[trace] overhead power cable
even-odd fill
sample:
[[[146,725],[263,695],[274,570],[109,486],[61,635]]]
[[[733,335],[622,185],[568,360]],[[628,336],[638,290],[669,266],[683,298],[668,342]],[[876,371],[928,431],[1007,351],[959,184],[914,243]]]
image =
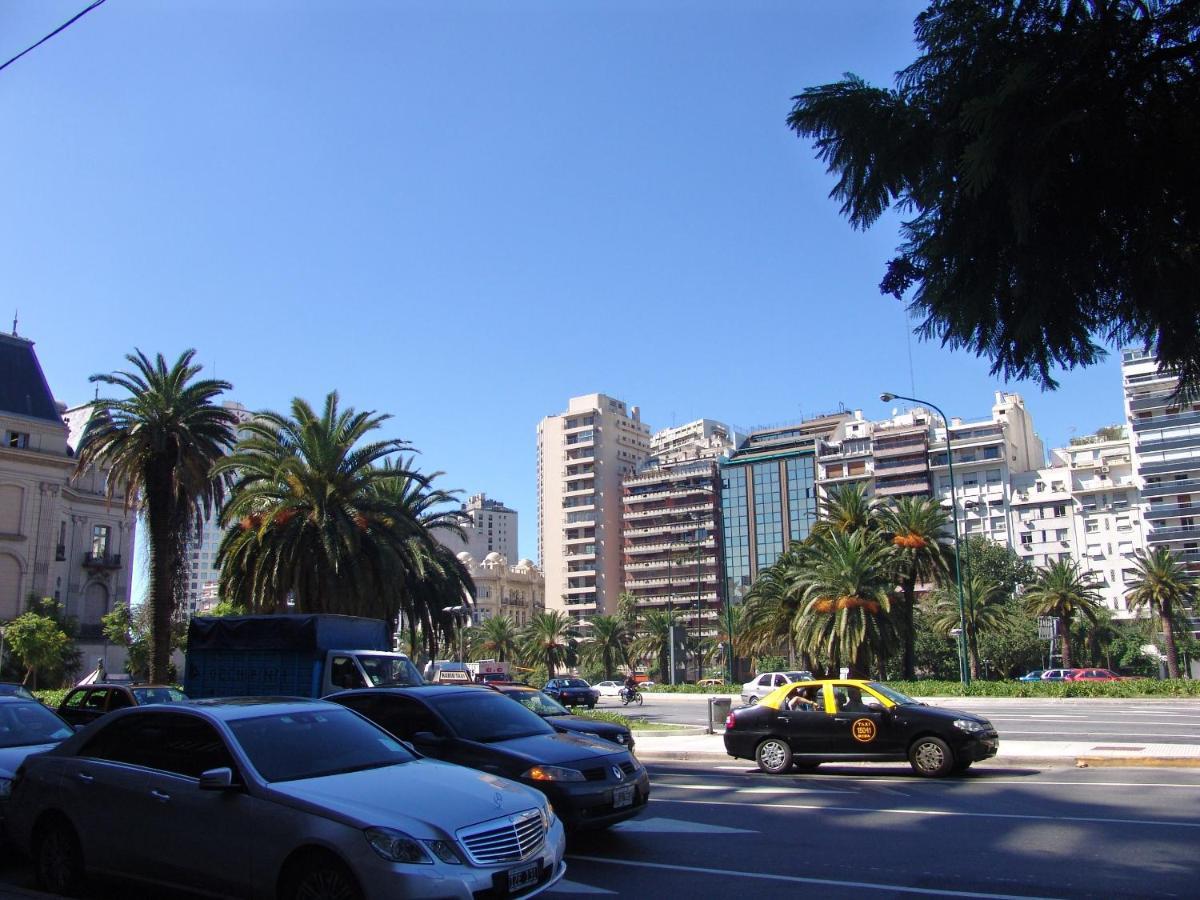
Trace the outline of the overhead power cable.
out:
[[[35,43],[7,61],[0,65],[0,72],[22,57],[64,30],[85,15],[104,3],[107,0],[96,0],[73,17]]]

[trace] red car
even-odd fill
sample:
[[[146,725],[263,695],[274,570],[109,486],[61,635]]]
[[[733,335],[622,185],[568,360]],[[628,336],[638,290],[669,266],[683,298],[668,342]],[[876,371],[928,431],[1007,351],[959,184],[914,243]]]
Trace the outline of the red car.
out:
[[[1075,682],[1079,681],[1094,682],[1109,682],[1125,680],[1123,677],[1118,675],[1107,669],[1088,668],[1086,669],[1077,669],[1064,680]]]

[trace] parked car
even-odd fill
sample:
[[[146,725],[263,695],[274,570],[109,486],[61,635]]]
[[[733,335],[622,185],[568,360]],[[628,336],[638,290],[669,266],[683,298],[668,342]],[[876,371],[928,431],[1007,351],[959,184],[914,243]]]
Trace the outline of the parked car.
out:
[[[431,686],[414,688],[354,690],[333,695],[328,698],[359,712],[400,739],[411,742],[420,753],[516,780],[545,793],[568,829],[606,827],[642,813],[650,795],[648,773],[628,751],[587,735],[559,733],[537,714],[493,690],[478,686]]]
[[[1081,670],[1073,668],[1061,668],[1059,669],[1050,669],[1046,670],[1042,673],[1041,680],[1046,681],[1058,682],[1070,680],[1073,674]]]
[[[583,678],[551,678],[542,689],[545,693],[565,706],[585,705],[590,709],[594,708],[599,699],[600,694],[589,685]]]
[[[36,696],[26,687],[22,684],[6,682],[0,682],[0,697],[13,696],[29,700],[37,700]]]
[[[528,687],[507,684],[494,686],[497,691],[513,699],[543,718],[557,731],[586,734],[613,742],[631,751],[634,747],[634,739],[629,728],[616,723],[574,716],[563,706],[541,691]]]
[[[1016,679],[1022,682],[1028,682],[1041,681],[1045,670],[1041,669],[1035,669]]]
[[[23,764],[12,793],[10,831],[19,848],[31,853],[38,885],[55,894],[77,894],[90,874],[133,879],[218,897],[341,898],[532,896],[559,880],[564,872],[564,830],[543,796],[512,781],[421,758],[396,739],[355,713],[324,701],[244,698],[123,709]]]
[[[600,697],[618,697],[623,684],[622,682],[607,680],[592,685],[592,688],[597,692]]]
[[[0,822],[7,818],[7,808],[15,773],[27,756],[48,750],[75,733],[75,729],[39,701],[14,695],[0,696]]]
[[[177,688],[161,685],[133,685],[106,683],[99,683],[76,687],[65,696],[57,710],[58,714],[71,725],[87,725],[109,712],[126,707],[167,703],[180,703],[188,700],[187,696]]]
[[[789,672],[774,672],[762,673],[742,686],[741,699],[744,704],[753,705],[778,688],[786,684],[812,679],[812,673],[805,671],[793,671]]]
[[[973,762],[994,756],[998,749],[998,733],[987,719],[967,713],[925,705],[880,683],[856,680],[819,680],[790,683],[773,691],[756,705],[729,713],[723,740],[729,756],[754,760],[762,771],[775,775],[796,768],[811,770],[821,763],[836,761],[907,761],[921,776],[936,777],[966,770]]]
[[[1105,682],[1124,681],[1123,677],[1107,669],[1093,668],[1075,670],[1066,680],[1070,681]]]

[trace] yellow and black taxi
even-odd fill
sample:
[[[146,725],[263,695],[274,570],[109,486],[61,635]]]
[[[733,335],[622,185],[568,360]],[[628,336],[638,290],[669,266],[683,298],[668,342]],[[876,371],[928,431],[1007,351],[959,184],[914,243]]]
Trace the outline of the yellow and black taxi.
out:
[[[811,769],[826,761],[908,761],[919,776],[938,777],[966,770],[974,762],[996,755],[999,735],[988,720],[972,714],[925,705],[879,682],[860,680],[815,680],[786,684],[766,696],[757,705],[736,710],[727,716],[724,743],[729,756],[754,760],[762,771],[776,775],[794,768]]]

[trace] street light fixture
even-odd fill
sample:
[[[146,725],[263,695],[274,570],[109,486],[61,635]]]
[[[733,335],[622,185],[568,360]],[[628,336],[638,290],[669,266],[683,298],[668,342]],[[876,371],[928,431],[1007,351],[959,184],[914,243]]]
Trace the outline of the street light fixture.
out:
[[[960,625],[958,638],[959,650],[960,680],[964,687],[970,684],[970,675],[967,663],[965,606],[961,567],[962,546],[960,536],[957,513],[957,497],[954,478],[952,444],[948,416],[937,406],[927,401],[888,392],[880,394],[880,400],[885,403],[898,399],[929,407],[939,414],[943,420],[946,436],[946,445],[951,495],[951,509],[954,533],[955,549],[955,572],[960,620]]]

